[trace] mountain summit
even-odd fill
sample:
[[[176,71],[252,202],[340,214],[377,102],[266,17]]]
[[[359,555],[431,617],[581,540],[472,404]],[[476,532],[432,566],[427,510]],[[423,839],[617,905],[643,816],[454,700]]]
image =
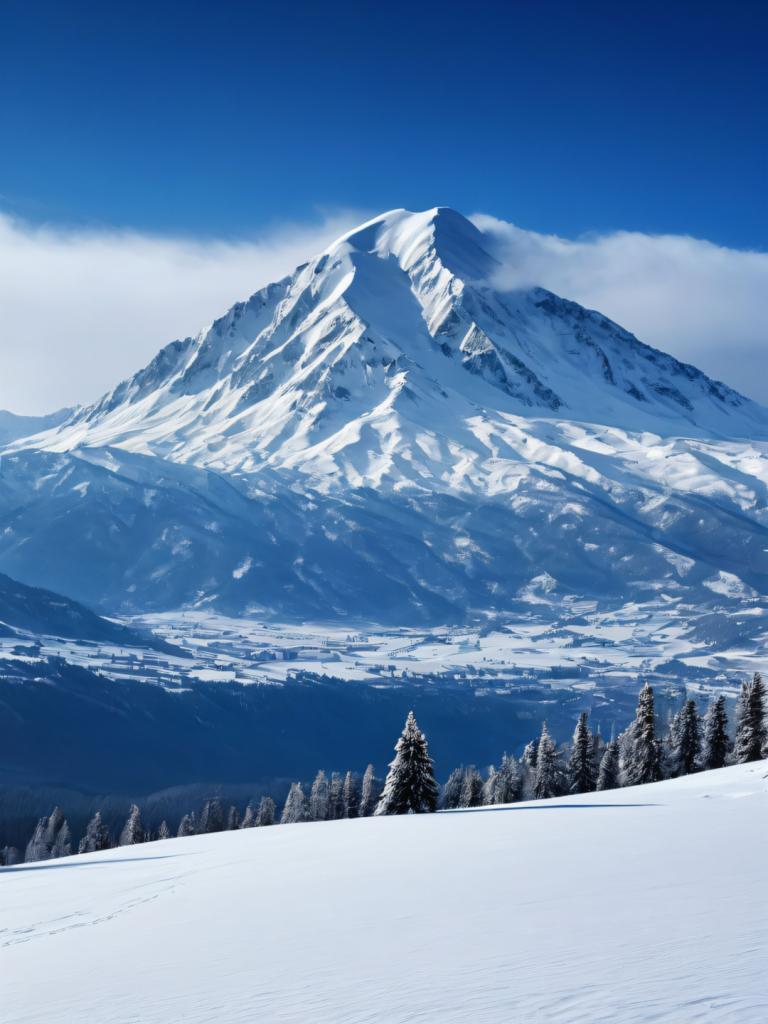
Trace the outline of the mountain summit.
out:
[[[367,615],[373,618],[446,619],[518,609],[549,594],[615,601],[694,588],[740,600],[766,589],[765,499],[767,410],[699,371],[640,342],[609,319],[540,288],[509,292],[495,287],[498,266],[491,239],[455,210],[438,208],[420,213],[393,210],[349,232],[288,277],[260,290],[194,337],[171,342],[149,365],[53,430],[9,445],[0,465],[0,567],[25,580],[55,587],[72,578],[72,559],[103,552],[101,583],[82,567],[80,597],[111,607],[173,607],[193,603],[294,615]]]

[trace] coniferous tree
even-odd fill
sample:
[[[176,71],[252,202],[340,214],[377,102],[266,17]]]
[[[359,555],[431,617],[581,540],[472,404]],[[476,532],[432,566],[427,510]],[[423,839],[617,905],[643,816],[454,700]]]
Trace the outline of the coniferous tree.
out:
[[[226,826],[226,820],[222,803],[219,799],[210,799],[205,802],[201,811],[197,830],[199,834],[217,833],[225,830]]]
[[[333,772],[331,776],[329,791],[329,820],[338,820],[344,817],[345,808],[344,805],[344,785],[342,775],[337,772]]]
[[[177,833],[178,838],[190,836],[197,834],[197,827],[196,816],[193,812],[185,814],[181,819]]]
[[[474,765],[471,765],[465,770],[463,779],[459,805],[462,808],[468,808],[482,806],[483,802],[483,781],[482,777]]]
[[[640,692],[635,719],[622,736],[620,744],[620,774],[622,785],[629,786],[658,781],[661,777],[661,747],[656,735],[656,726],[653,689],[646,681]]]
[[[357,818],[359,809],[360,797],[359,783],[357,778],[350,770],[345,774],[343,790],[343,797],[345,817],[352,819]]]
[[[767,737],[765,718],[765,686],[759,673],[755,673],[752,681],[743,683],[737,707],[737,721],[733,757],[734,763],[744,763],[760,760],[765,750]]]
[[[366,817],[374,814],[380,798],[382,789],[382,784],[380,779],[375,774],[374,766],[370,763],[366,768],[363,778],[358,815],[360,817]]]
[[[240,826],[240,817],[238,809],[233,804],[229,809],[226,823],[225,830],[237,830]]]
[[[711,701],[704,719],[701,765],[704,770],[721,768],[725,765],[730,748],[730,742],[727,730],[728,723],[725,696],[721,695]]]
[[[509,756],[505,753],[495,777],[496,785],[496,803],[503,804],[514,802],[520,798],[522,783],[522,777],[519,765],[514,757]]]
[[[539,740],[531,740],[525,747],[521,759],[524,766],[532,772],[534,772],[537,764],[538,744]]]
[[[606,746],[601,759],[596,787],[598,791],[612,790],[620,787],[619,743],[612,738]]]
[[[257,821],[256,810],[254,807],[252,802],[249,802],[246,808],[240,825],[240,829],[244,829],[256,827]]]
[[[383,791],[376,810],[377,815],[431,812],[436,810],[439,792],[433,771],[433,762],[429,755],[426,737],[419,728],[411,710],[408,715],[403,731],[395,746],[396,756],[390,764]]]
[[[256,823],[258,827],[265,827],[273,825],[275,821],[276,807],[274,800],[269,796],[263,796],[260,801],[258,810]]]
[[[143,843],[145,840],[145,831],[138,805],[132,803],[129,813],[129,815],[121,832],[118,842],[119,847]]]
[[[464,768],[462,766],[452,770],[443,788],[441,805],[443,809],[454,809],[460,807],[460,802],[463,784],[464,774]]]
[[[25,854],[25,861],[29,862],[42,861],[68,855],[71,851],[71,847],[67,850],[67,844],[71,843],[68,824],[60,808],[55,807],[51,814],[40,819],[27,846]]]
[[[482,793],[482,805],[486,806],[490,806],[500,802],[497,798],[498,786],[498,772],[493,764],[488,767],[487,777],[483,784]]]
[[[157,838],[160,841],[172,838],[171,837],[170,830],[166,820],[162,820],[158,830]]]
[[[594,791],[596,787],[597,773],[594,758],[595,747],[593,738],[588,729],[588,717],[586,712],[581,712],[574,732],[567,769],[567,780],[570,793],[585,793]]]
[[[86,853],[97,852],[111,848],[111,841],[109,833],[102,820],[101,813],[97,810],[89,822],[85,834],[80,841],[77,852],[81,854]]]
[[[311,789],[309,803],[311,820],[316,821],[324,821],[329,818],[330,810],[330,788],[328,780],[324,771],[320,769],[316,776]]]
[[[5,866],[12,866],[21,863],[21,853],[19,849],[13,846],[7,845],[0,850],[0,865]]]
[[[555,744],[548,732],[546,722],[544,722],[536,754],[536,763],[533,790],[534,799],[547,799],[558,795],[560,786],[560,775],[557,760],[557,752]]]
[[[309,808],[308,803],[300,783],[297,782],[292,784],[284,806],[281,818],[281,824],[286,824],[306,822],[310,820]]]
[[[696,704],[693,699],[688,699],[679,714],[675,732],[676,745],[674,751],[674,761],[676,774],[681,775],[690,774],[697,771],[701,753],[700,723]]]

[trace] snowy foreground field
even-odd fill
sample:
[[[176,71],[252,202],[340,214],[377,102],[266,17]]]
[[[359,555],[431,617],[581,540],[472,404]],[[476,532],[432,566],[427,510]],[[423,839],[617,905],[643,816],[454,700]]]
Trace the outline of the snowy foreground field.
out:
[[[215,1022],[410,1022],[614,1024],[705,1021],[764,1024],[768,1017],[768,913],[768,763],[760,762],[642,787],[542,802],[421,816],[284,826],[182,839],[0,870],[0,999],[6,1024],[81,1021],[151,1024]]]

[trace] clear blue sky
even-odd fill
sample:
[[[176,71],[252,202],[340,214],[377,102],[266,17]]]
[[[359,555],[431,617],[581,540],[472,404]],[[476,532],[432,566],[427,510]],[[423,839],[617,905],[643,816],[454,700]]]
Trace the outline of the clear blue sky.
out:
[[[569,235],[612,228],[689,233],[738,247],[768,248],[766,185],[768,3],[762,2],[528,2],[487,3],[345,2],[274,4],[235,2],[80,0],[1,0],[0,13],[0,208],[33,221],[124,225],[151,230],[238,236],[280,220],[310,218],[318,206],[379,209],[450,204],[466,212],[485,210],[527,227]]]

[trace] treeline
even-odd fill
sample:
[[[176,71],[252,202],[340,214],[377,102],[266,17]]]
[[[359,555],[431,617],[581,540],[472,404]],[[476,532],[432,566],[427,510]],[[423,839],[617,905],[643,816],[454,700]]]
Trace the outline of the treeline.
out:
[[[175,833],[178,837],[281,824],[341,819],[468,808],[620,788],[761,759],[768,753],[768,730],[766,726],[766,686],[758,673],[751,681],[743,683],[738,700],[735,732],[730,737],[725,696],[714,697],[702,718],[694,698],[687,699],[662,731],[658,726],[652,687],[647,683],[641,688],[634,720],[622,734],[607,741],[590,730],[587,712],[580,714],[570,743],[557,745],[544,722],[539,736],[528,743],[519,759],[505,753],[498,765],[490,766],[484,775],[474,766],[454,768],[441,790],[436,781],[427,741],[410,711],[383,784],[370,764],[363,775],[318,772],[307,792],[300,782],[292,783],[279,817],[275,802],[269,795],[248,804],[243,813],[217,799],[206,800],[198,810],[184,814]],[[164,820],[155,831],[145,827],[139,806],[134,804],[117,835],[107,828],[99,811],[94,814],[76,848],[66,819],[59,807],[39,821],[23,853],[13,846],[0,850],[0,865],[39,861],[171,838],[173,833]]]

